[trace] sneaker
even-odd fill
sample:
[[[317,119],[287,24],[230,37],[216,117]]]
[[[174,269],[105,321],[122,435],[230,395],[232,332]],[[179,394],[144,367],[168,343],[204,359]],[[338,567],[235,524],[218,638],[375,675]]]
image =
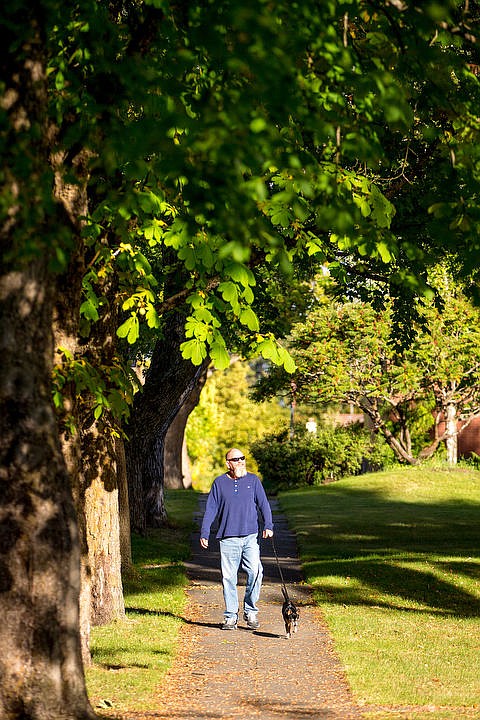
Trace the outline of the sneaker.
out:
[[[252,613],[248,614],[249,613],[244,613],[244,619],[245,619],[247,623],[247,627],[252,630],[257,630],[260,626],[260,624],[257,618],[256,614]]]
[[[237,621],[236,617],[226,617],[222,626],[222,630],[236,630],[237,628]]]

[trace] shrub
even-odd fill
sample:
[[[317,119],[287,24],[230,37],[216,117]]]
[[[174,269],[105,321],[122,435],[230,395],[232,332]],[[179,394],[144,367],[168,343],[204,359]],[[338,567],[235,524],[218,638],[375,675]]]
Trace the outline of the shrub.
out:
[[[384,468],[391,460],[392,454],[381,438],[376,437],[358,426],[352,426],[345,428],[325,425],[318,428],[316,434],[305,432],[303,428],[295,432],[295,436],[290,438],[287,431],[266,436],[251,445],[251,452],[256,461],[267,492],[274,493],[284,490],[310,485],[318,485],[336,480],[344,476]]]

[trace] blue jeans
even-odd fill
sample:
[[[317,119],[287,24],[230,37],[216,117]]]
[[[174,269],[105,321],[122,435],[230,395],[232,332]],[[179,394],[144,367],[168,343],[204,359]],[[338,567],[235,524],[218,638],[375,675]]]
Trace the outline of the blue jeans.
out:
[[[237,617],[239,607],[237,590],[238,572],[240,568],[247,576],[244,600],[244,612],[250,614],[259,612],[256,604],[259,599],[263,575],[263,569],[260,558],[260,551],[257,534],[252,534],[242,537],[231,537],[220,540],[220,548],[223,591],[225,606],[225,618]]]

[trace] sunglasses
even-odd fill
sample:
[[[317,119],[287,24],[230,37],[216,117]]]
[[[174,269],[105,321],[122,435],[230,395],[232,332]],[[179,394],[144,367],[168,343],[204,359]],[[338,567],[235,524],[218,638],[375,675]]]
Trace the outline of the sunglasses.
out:
[[[240,457],[232,458],[228,458],[228,462],[236,462],[243,461],[245,460],[245,456],[238,456]]]

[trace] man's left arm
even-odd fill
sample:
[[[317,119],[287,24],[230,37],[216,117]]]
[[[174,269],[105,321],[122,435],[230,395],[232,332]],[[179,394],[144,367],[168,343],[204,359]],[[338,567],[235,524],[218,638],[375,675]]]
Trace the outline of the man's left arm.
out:
[[[263,486],[258,477],[256,483],[257,484],[256,491],[257,505],[263,517],[264,527],[262,534],[263,538],[273,537],[273,521],[271,508]]]

